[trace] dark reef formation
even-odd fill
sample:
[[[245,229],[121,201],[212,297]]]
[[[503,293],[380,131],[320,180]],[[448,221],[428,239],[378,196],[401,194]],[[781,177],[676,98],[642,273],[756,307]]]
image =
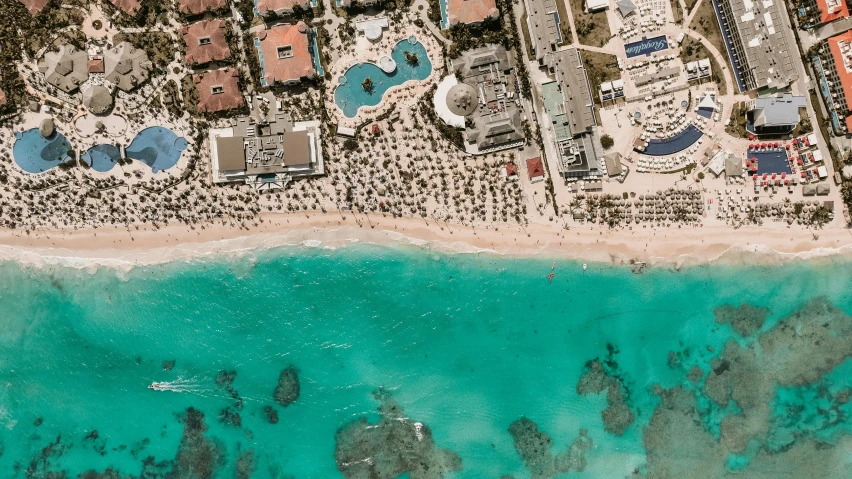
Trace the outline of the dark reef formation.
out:
[[[577,393],[581,395],[598,394],[606,390],[607,394],[607,408],[603,410],[601,415],[604,423],[605,430],[617,436],[621,436],[634,420],[634,415],[628,406],[628,391],[623,379],[617,372],[617,364],[611,356],[604,363],[597,359],[587,362],[585,371],[579,380],[576,387]],[[610,356],[615,355],[618,351],[610,347]]]
[[[266,414],[267,421],[271,424],[277,424],[279,420],[279,416],[277,411],[270,405],[266,405],[263,409],[265,416]]]
[[[240,453],[236,462],[235,479],[250,479],[251,475],[254,470],[255,464],[254,454],[252,450],[248,450]]]
[[[715,321],[719,324],[729,324],[740,336],[745,337],[750,336],[761,328],[770,312],[767,308],[751,306],[747,302],[737,307],[726,305],[721,306],[714,309]]]
[[[551,437],[546,433],[539,430],[538,425],[526,417],[522,417],[511,424],[508,430],[513,439],[514,448],[523,461],[530,474],[532,479],[549,479],[554,478],[559,474],[575,471],[584,472],[586,465],[585,452],[593,447],[593,442],[587,435],[586,430],[580,430],[579,435],[569,447],[567,452],[563,452],[554,456],[551,451],[553,444]]]
[[[184,430],[172,470],[166,475],[166,479],[208,479],[212,478],[216,469],[222,466],[224,459],[223,447],[219,442],[209,438],[205,435],[207,428],[203,412],[191,407],[186,410],[183,420]]]
[[[647,478],[671,478],[694,477],[695,471],[701,471],[702,478],[743,477],[753,478],[802,477],[836,478],[852,476],[852,470],[846,464],[846,459],[852,452],[852,438],[847,434],[839,436],[831,445],[806,432],[796,433],[786,443],[778,444],[772,429],[778,421],[770,407],[777,401],[776,388],[820,387],[821,378],[852,355],[852,319],[823,298],[812,301],[746,345],[734,340],[728,341],[719,356],[710,361],[708,373],[703,385],[697,380],[698,374],[690,372],[689,379],[694,382],[659,391],[660,401],[643,433],[643,443],[647,451]],[[721,323],[729,323],[740,335],[749,336],[761,329],[766,315],[766,309],[745,306],[738,308],[716,308],[716,319]],[[708,398],[712,407],[726,412],[720,424],[720,438],[716,438],[706,425],[708,411],[699,406],[699,398]],[[830,398],[835,412],[823,411],[831,420],[825,420],[825,428],[834,425],[843,417],[838,408],[849,395],[843,390]],[[741,470],[731,471],[727,466],[731,454],[744,454],[748,459]],[[795,419],[801,408],[788,406],[786,423]]]
[[[297,370],[291,366],[283,370],[280,374],[277,385],[273,394],[275,401],[282,406],[287,407],[298,399],[300,394],[300,384]]]
[[[384,390],[375,391],[374,396],[379,403],[380,421],[376,424],[371,424],[363,417],[344,426],[336,433],[335,456],[338,469],[346,479],[394,479],[407,472],[409,479],[441,479],[448,472],[462,471],[462,460],[455,452],[437,447],[428,426],[406,418],[402,407]]]

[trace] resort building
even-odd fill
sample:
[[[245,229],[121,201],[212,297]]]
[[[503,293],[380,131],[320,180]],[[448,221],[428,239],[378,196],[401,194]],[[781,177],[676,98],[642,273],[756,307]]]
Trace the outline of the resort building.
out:
[[[226,60],[232,56],[225,34],[227,26],[226,22],[220,18],[210,21],[203,21],[182,27],[181,30],[186,47],[185,63],[192,66],[201,65]]]
[[[527,171],[529,180],[534,183],[544,180],[545,175],[542,160],[539,156],[535,158],[531,158],[526,160]]]
[[[617,10],[622,19],[626,18],[634,14],[637,10],[635,3],[631,0],[618,0],[616,3]]]
[[[306,10],[311,8],[310,0],[257,0],[256,5],[257,11],[262,15],[267,15],[272,12],[278,15],[292,14],[296,7]]]
[[[125,13],[132,16],[136,16],[141,9],[141,0],[109,0],[113,5]]]
[[[178,4],[178,8],[181,13],[187,16],[201,15],[207,12],[215,12],[223,9],[227,7],[227,0],[179,0]]]
[[[599,93],[601,102],[614,101],[625,97],[625,83],[621,78],[616,80],[608,81],[601,83]]]
[[[781,96],[776,96],[752,99],[747,102],[747,117],[746,130],[757,135],[770,134],[774,135],[790,133],[796,127],[800,120],[800,109],[806,109],[806,100],[804,96],[794,96],[790,93],[786,93]]]
[[[739,90],[743,92],[764,88],[785,88],[798,78],[793,62],[798,51],[794,45],[788,45],[785,30],[787,26],[779,9],[785,8],[785,2],[769,1],[755,2],[751,0],[714,0],[713,5],[716,12],[730,60],[733,65],[734,74]]]
[[[530,33],[531,47],[539,64],[543,66],[545,56],[549,53],[556,52],[558,46],[562,44],[563,40],[560,28],[560,19],[556,2],[558,0],[525,0],[525,6],[527,14],[527,20]]]
[[[67,93],[75,91],[89,78],[88,65],[88,56],[85,51],[81,51],[71,44],[62,44],[57,51],[48,51],[38,65],[39,71],[44,74],[47,83]]]
[[[542,99],[550,122],[544,126],[555,149],[555,162],[564,178],[593,178],[601,175],[603,152],[594,115],[594,105],[587,76],[579,52],[576,47],[547,55],[545,63],[551,73],[557,79],[541,85]]]
[[[852,131],[852,114],[850,107],[852,103],[852,31],[848,31],[839,35],[829,38],[820,48],[820,54],[818,58],[813,59],[815,68],[818,78],[819,89],[830,115],[835,132],[842,134]]]
[[[488,19],[496,19],[499,15],[495,0],[447,0],[446,14],[442,9],[442,26],[448,28],[458,24],[463,24],[468,25],[480,23]]]
[[[146,82],[153,67],[144,50],[135,47],[127,42],[122,42],[113,48],[105,51],[104,58],[105,78],[121,90],[127,92]]]
[[[840,19],[849,17],[850,13],[847,5],[846,0],[811,0],[811,9],[819,10],[819,23],[824,24],[832,22]]]
[[[197,106],[199,111],[210,113],[235,109],[243,106],[245,102],[239,87],[239,73],[237,69],[232,69],[215,70],[199,74],[193,75],[193,82],[198,93],[198,101]]]
[[[586,0],[585,3],[587,12],[596,12],[606,10],[609,6],[609,0]]]
[[[472,154],[481,154],[519,146],[525,144],[525,134],[519,98],[515,86],[513,70],[516,62],[502,45],[493,44],[484,47],[466,51],[458,58],[450,61],[449,70],[455,72],[440,83],[433,98],[436,111],[445,123],[458,128],[464,128],[465,150]]]
[[[706,78],[710,78],[712,75],[712,70],[710,60],[705,58],[697,61],[688,62],[685,66],[685,69],[688,81],[699,81]]]
[[[112,92],[106,87],[99,85],[91,85],[83,91],[82,97],[84,105],[88,111],[95,115],[104,115],[110,112],[113,106],[113,99]]]
[[[284,188],[291,180],[323,174],[324,170],[319,121],[301,122],[293,122],[288,113],[275,110],[266,122],[258,123],[251,117],[239,117],[232,127],[210,130],[211,168],[214,183],[242,182],[253,186],[260,191]]]
[[[46,6],[49,2],[49,0],[19,0],[20,3],[24,5],[24,6],[32,16],[38,15]]]
[[[268,86],[279,84],[295,84],[300,83],[302,79],[315,77],[316,73],[311,48],[310,30],[303,21],[295,25],[285,24],[276,26],[270,29],[257,32],[255,42],[258,50],[262,72],[262,80]]]

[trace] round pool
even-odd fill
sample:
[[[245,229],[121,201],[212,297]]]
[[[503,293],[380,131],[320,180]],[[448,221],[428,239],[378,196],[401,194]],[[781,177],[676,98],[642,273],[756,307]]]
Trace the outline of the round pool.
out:
[[[182,152],[187,146],[186,140],[167,128],[158,126],[153,126],[140,131],[125,150],[126,156],[144,163],[150,167],[154,173],[173,167],[178,161]]]
[[[361,63],[353,66],[346,71],[344,75],[345,81],[340,82],[334,93],[335,102],[348,119],[356,116],[360,107],[377,105],[381,102],[386,91],[394,86],[400,85],[409,80],[425,80],[432,73],[432,65],[424,46],[415,40],[413,44],[408,40],[401,40],[393,47],[390,57],[396,64],[396,69],[389,73],[384,72],[380,67],[372,63]],[[371,78],[373,86],[370,91],[365,91],[362,85],[366,78]],[[417,61],[413,63],[409,62],[406,57],[406,52],[416,56]]]
[[[37,127],[26,131],[14,133],[16,140],[13,147],[13,157],[17,165],[27,173],[41,173],[50,169],[69,159],[68,153],[71,148],[70,142],[56,130],[48,137],[42,137]]]
[[[100,144],[89,149],[81,156],[81,160],[90,166],[94,170],[100,172],[108,172],[116,165],[121,156],[119,148],[111,144]]]

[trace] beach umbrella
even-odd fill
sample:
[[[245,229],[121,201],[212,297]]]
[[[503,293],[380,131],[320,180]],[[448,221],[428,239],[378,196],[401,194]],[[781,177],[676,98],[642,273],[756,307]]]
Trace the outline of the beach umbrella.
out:
[[[749,138],[750,141],[752,141],[756,138],[752,135],[750,135]]]
[[[771,177],[773,178],[771,179],[775,179],[777,175],[775,174],[777,173],[772,173]]]
[[[757,181],[758,177],[758,175],[756,174],[753,175],[753,180],[756,181]]]
[[[784,183],[785,185],[789,185],[790,181],[791,180],[785,180]]]
[[[782,178],[786,178],[786,172],[785,172],[781,174],[781,178],[784,179]]]
[[[780,143],[778,142],[774,142],[774,146],[775,148],[779,147]]]
[[[790,144],[786,144],[785,147],[788,151],[790,148]]]

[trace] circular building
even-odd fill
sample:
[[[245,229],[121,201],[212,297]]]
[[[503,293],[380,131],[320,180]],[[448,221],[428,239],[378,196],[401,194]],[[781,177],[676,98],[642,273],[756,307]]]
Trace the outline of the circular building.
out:
[[[447,107],[453,114],[464,117],[473,113],[476,109],[478,105],[478,96],[476,90],[473,86],[463,83],[458,83],[450,88],[447,95]]]
[[[95,85],[86,89],[82,95],[84,106],[92,113],[96,115],[103,115],[109,112],[113,105],[113,98],[110,90],[103,86]]]

